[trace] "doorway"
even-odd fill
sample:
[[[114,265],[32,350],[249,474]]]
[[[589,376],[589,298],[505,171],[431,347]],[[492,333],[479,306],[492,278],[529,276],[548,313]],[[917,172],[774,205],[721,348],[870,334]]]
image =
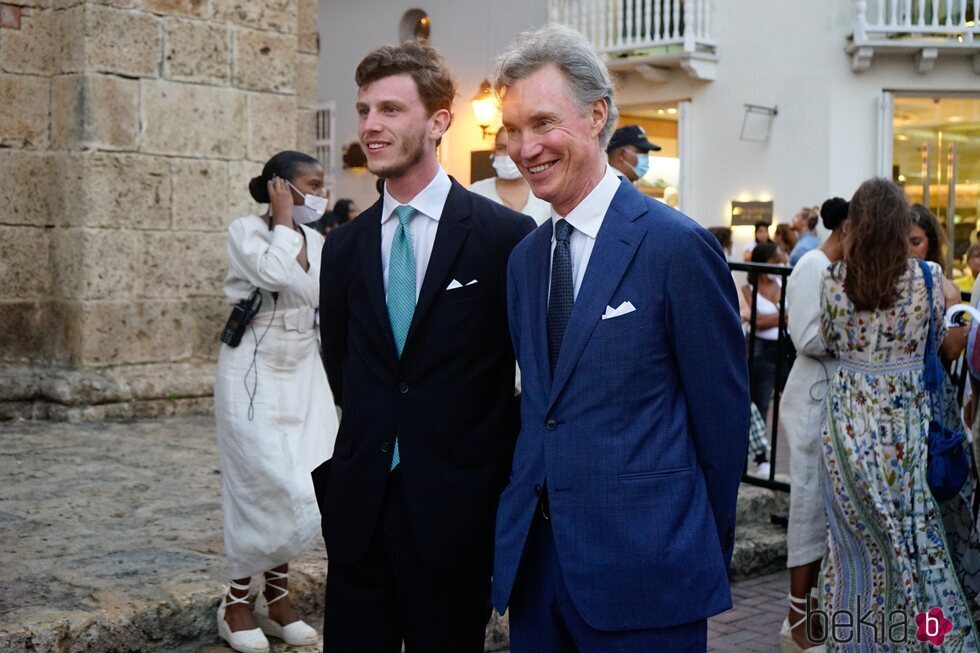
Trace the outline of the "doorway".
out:
[[[637,189],[647,195],[683,212],[685,197],[683,181],[687,176],[682,168],[682,163],[685,159],[682,154],[686,144],[683,135],[683,126],[687,121],[689,101],[677,102],[654,103],[627,107],[621,107],[617,128],[627,125],[638,125],[643,127],[649,141],[660,146],[662,150],[649,152],[650,168],[636,183]]]
[[[947,237],[947,247],[944,253],[946,273],[965,290],[972,288],[973,273],[966,265],[966,253],[972,243],[978,243],[978,221],[980,190],[980,96],[943,95],[929,96],[901,95],[896,93],[893,97],[892,133],[892,176],[894,181],[902,186],[910,202],[926,205],[939,220]]]

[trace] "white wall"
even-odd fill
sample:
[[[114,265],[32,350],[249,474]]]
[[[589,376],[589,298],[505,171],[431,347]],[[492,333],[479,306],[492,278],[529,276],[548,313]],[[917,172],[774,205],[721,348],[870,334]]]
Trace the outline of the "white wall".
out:
[[[376,202],[375,177],[367,172],[354,173],[343,170],[339,160],[339,151],[342,146],[357,139],[356,127],[354,70],[363,57],[380,45],[399,43],[399,26],[404,13],[411,9],[421,9],[429,15],[432,23],[430,43],[441,51],[459,84],[459,93],[454,106],[454,121],[443,143],[445,169],[465,185],[469,182],[471,150],[492,149],[492,141],[482,139],[480,129],[475,124],[470,103],[482,80],[492,73],[494,57],[522,31],[544,24],[547,12],[545,0],[501,0],[494,2],[466,0],[320,0],[318,24],[320,43],[317,79],[317,93],[320,100],[334,100],[337,104],[336,127],[338,155],[336,197],[353,197],[363,209]]]
[[[692,197],[685,203],[691,216],[706,226],[728,224],[731,199],[773,199],[775,222],[788,222],[801,205],[818,205],[833,194],[849,198],[860,183],[877,172],[878,102],[884,90],[927,91],[978,91],[980,76],[973,74],[969,57],[940,57],[935,69],[927,75],[915,74],[911,56],[876,56],[870,70],[857,74],[850,70],[850,57],[844,50],[854,17],[854,0],[817,2],[754,0],[716,1],[712,26],[720,55],[715,82],[695,81],[678,69],[665,84],[651,83],[634,74],[620,76],[620,105],[690,99],[692,111]],[[741,141],[739,137],[745,103],[778,107],[767,144]],[[751,237],[752,227],[736,228],[736,253]]]

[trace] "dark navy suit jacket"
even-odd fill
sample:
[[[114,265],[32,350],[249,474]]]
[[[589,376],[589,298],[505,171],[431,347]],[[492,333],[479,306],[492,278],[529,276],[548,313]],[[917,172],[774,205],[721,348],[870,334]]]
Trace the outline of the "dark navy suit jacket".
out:
[[[493,598],[501,613],[508,604],[541,486],[547,486],[553,536],[562,574],[575,607],[589,625],[600,630],[663,628],[705,618],[732,606],[726,572],[733,552],[737,492],[746,454],[749,408],[746,356],[734,284],[717,240],[692,220],[622,182],[603,220],[569,321],[553,379],[549,369],[546,320],[552,225],[546,222],[514,249],[508,268],[508,310],[512,337],[522,375],[521,425],[509,482],[498,507]],[[628,300],[637,310],[618,317],[601,319],[608,307],[617,308]]]
[[[381,201],[327,236],[322,256],[320,310],[324,362],[334,398],[343,409],[333,457],[313,472],[327,550],[332,564],[354,566],[364,557],[377,527],[389,475],[394,437],[398,436],[407,520],[420,553],[432,568],[453,573],[465,571],[467,578],[490,573],[496,504],[507,477],[518,425],[514,386],[515,367],[506,316],[506,266],[511,249],[535,227],[530,218],[468,191],[453,179],[402,355],[398,356],[386,308],[381,257]],[[449,290],[453,279],[465,286]]]

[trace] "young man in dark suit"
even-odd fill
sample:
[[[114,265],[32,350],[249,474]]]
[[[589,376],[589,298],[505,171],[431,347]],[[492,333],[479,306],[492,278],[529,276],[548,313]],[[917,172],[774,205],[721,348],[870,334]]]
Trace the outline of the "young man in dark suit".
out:
[[[398,653],[404,640],[406,652],[480,652],[490,611],[489,597],[494,516],[499,494],[507,478],[516,435],[515,362],[506,321],[505,275],[509,251],[535,227],[532,220],[466,190],[440,168],[435,149],[451,122],[455,84],[439,53],[422,43],[407,42],[397,47],[382,47],[368,55],[357,68],[359,136],[371,172],[385,180],[382,198],[357,219],[333,231],[323,250],[320,309],[324,362],[342,417],[333,458],[314,472],[329,560],[325,615],[325,649],[333,653]]]

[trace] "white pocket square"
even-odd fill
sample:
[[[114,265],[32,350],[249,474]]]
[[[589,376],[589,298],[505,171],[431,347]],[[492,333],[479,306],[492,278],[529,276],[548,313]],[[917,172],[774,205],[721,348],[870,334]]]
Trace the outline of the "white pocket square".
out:
[[[447,287],[446,290],[451,290],[460,288],[465,287],[462,283],[455,279],[453,279]],[[478,283],[478,280],[474,279],[466,284],[465,286],[470,286]]]
[[[607,306],[605,312],[602,316],[603,320],[622,316],[635,311],[636,309],[630,301],[624,301],[619,307],[614,309],[612,306]]]

